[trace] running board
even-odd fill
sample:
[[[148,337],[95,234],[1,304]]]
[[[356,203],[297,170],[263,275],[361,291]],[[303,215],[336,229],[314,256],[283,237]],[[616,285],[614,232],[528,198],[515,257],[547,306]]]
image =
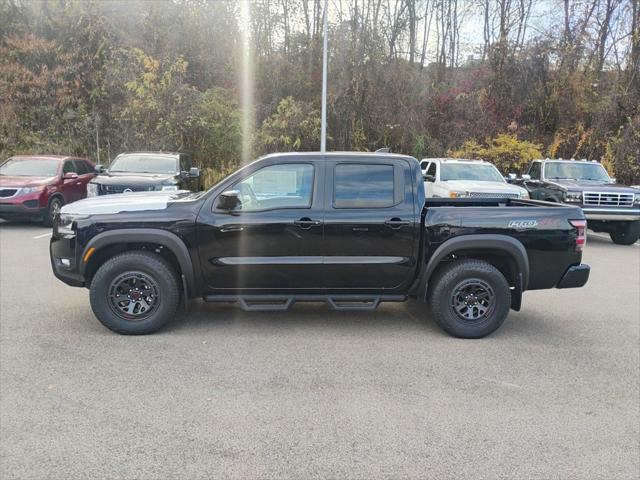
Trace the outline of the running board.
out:
[[[406,300],[406,296],[402,295],[325,295],[302,295],[209,295],[202,298],[207,302],[226,303],[238,303],[243,310],[250,311],[282,311],[287,310],[292,307],[295,303],[302,302],[323,302],[330,306],[333,310],[375,310],[381,302],[402,302]]]

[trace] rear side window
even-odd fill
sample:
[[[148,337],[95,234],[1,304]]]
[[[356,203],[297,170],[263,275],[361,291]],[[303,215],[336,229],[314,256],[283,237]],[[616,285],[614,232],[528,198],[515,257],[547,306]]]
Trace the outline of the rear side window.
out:
[[[394,206],[394,167],[390,165],[370,164],[339,164],[335,166],[334,187],[334,208],[382,208]]]

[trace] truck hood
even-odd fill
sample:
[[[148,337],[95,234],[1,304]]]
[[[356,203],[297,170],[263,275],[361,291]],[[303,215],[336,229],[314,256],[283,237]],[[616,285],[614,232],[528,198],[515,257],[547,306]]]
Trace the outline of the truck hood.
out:
[[[156,185],[166,183],[173,183],[176,176],[175,174],[149,174],[139,173],[117,172],[109,172],[96,176],[91,182],[103,185],[121,185],[125,184],[129,186],[139,186]]]
[[[452,191],[464,191],[484,193],[518,194],[525,192],[527,191],[523,188],[518,186],[500,182],[456,180],[452,180],[450,181],[442,182],[442,184]]]
[[[192,193],[183,189],[178,191],[165,191],[137,192],[91,197],[63,206],[61,210],[61,214],[80,215],[88,215],[111,214],[127,212],[133,212],[166,209],[171,202]]]
[[[600,192],[627,193],[638,193],[636,189],[622,185],[599,181],[579,180],[548,180],[570,190],[584,190],[589,191],[594,190]]]
[[[31,187],[50,184],[56,182],[56,177],[44,177],[22,176],[0,176],[0,188],[13,187]]]

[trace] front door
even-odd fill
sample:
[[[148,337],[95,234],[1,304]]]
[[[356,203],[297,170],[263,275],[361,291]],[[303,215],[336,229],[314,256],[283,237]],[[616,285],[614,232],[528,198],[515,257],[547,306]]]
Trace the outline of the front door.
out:
[[[325,286],[336,291],[351,291],[405,290],[415,273],[420,215],[414,211],[414,181],[409,162],[401,159],[390,160],[371,158],[327,161],[324,229],[325,235]]]
[[[233,290],[243,290],[250,294],[273,290],[301,291],[322,288],[323,213],[322,208],[323,167],[321,162],[292,158],[288,162],[259,166],[253,171],[249,170],[237,181],[223,189],[238,191],[241,202],[234,210],[227,211],[220,209],[220,197],[214,199],[211,208],[203,207],[198,218],[198,240],[202,270],[210,291],[217,293]]]

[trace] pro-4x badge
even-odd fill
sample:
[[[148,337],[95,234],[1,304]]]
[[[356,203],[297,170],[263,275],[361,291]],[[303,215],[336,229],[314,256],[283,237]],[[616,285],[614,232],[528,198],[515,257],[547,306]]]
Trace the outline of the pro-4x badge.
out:
[[[520,229],[529,229],[534,228],[538,226],[538,221],[536,220],[513,220],[509,222],[508,226],[509,228]]]

